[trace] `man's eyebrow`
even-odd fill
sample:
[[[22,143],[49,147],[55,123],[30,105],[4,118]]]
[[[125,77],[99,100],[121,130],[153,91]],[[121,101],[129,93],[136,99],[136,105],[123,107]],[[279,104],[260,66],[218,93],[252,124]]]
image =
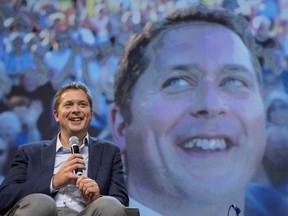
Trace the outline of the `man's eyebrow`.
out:
[[[168,67],[164,69],[159,72],[159,76],[161,76],[167,73],[167,71],[181,71],[189,73],[195,73],[201,72],[201,68],[198,67],[198,65],[193,63],[194,64],[184,64],[174,65],[170,67]],[[233,73],[240,73],[240,72],[245,74],[245,73],[249,75],[256,75],[256,73],[254,70],[250,70],[249,68],[244,66],[240,64],[225,64],[224,66],[223,64],[222,71],[223,71],[230,74]]]
[[[252,71],[246,67],[242,65],[236,64],[228,64],[223,66],[223,71],[225,72],[229,72],[229,73],[233,72],[237,73],[238,72],[243,72],[249,74],[255,74],[256,76],[256,72],[254,70]]]
[[[186,71],[190,69],[190,68],[192,68],[187,65],[176,65],[172,67],[172,69],[177,70]]]
[[[164,74],[168,71],[178,71],[191,72],[191,71],[195,72],[199,72],[200,70],[197,66],[197,64],[181,64],[177,65],[173,65],[173,66],[162,69],[159,73],[159,75]]]
[[[88,105],[89,102],[85,100],[81,100],[77,102],[80,103],[87,103]]]
[[[75,103],[73,102],[78,103],[88,103],[88,101],[84,100],[75,101],[71,100],[68,100],[63,102],[64,104]]]

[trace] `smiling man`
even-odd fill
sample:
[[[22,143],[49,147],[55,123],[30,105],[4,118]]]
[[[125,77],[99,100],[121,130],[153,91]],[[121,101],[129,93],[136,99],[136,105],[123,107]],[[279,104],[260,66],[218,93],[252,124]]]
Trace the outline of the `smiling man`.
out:
[[[126,215],[124,206],[128,206],[129,202],[124,180],[124,176],[120,152],[119,148],[111,143],[88,135],[88,130],[92,117],[93,110],[91,93],[83,83],[71,83],[62,87],[57,93],[54,99],[54,115],[55,119],[59,124],[61,129],[57,137],[52,140],[41,141],[34,143],[20,146],[12,165],[0,188],[0,213],[9,216],[17,215],[26,216],[36,215],[46,216],[63,215],[67,216],[82,215],[103,215],[108,216],[115,215],[124,216]],[[71,154],[70,144],[78,144],[80,150],[80,154]],[[83,170],[83,175],[79,175],[74,171],[79,169]]]
[[[261,73],[259,64],[253,50],[253,38],[244,19],[224,10],[211,10],[207,8],[197,7],[183,11],[179,11],[159,23],[149,23],[139,34],[134,36],[128,43],[118,68],[115,80],[115,106],[111,111],[114,141],[122,148],[126,158],[128,181],[128,190],[131,197],[131,204],[139,207],[142,215],[187,215],[204,216],[213,215],[220,216],[226,215],[229,206],[234,202],[243,212],[245,208],[245,190],[262,158],[265,147],[265,112],[261,92]]]

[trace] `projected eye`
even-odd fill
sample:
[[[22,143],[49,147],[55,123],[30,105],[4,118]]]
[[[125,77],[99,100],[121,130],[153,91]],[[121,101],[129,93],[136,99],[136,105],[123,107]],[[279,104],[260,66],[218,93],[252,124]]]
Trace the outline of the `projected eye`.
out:
[[[238,78],[229,77],[225,79],[224,79],[221,84],[221,86],[230,87],[239,87],[243,86],[243,87],[247,86],[247,84],[245,80],[242,80]]]
[[[189,82],[183,78],[171,78],[169,79],[163,83],[162,87],[164,88],[172,86],[185,86],[189,85]]]

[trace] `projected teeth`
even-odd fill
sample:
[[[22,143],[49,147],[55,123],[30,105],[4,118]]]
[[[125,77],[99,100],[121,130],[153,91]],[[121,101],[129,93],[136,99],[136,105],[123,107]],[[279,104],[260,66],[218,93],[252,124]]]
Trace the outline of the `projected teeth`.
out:
[[[226,148],[227,146],[226,141],[223,139],[194,139],[184,143],[182,146],[183,148],[188,149],[199,148],[203,150],[222,150]]]

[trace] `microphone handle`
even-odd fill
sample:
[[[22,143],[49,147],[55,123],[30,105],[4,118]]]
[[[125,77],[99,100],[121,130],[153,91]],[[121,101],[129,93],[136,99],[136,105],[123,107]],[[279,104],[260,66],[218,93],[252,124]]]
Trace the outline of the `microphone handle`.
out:
[[[79,154],[80,153],[79,148],[80,147],[76,144],[75,144],[71,146],[71,150],[73,154],[77,154],[75,153]],[[78,176],[82,176],[83,174],[83,170],[81,169],[77,169],[73,172]]]

